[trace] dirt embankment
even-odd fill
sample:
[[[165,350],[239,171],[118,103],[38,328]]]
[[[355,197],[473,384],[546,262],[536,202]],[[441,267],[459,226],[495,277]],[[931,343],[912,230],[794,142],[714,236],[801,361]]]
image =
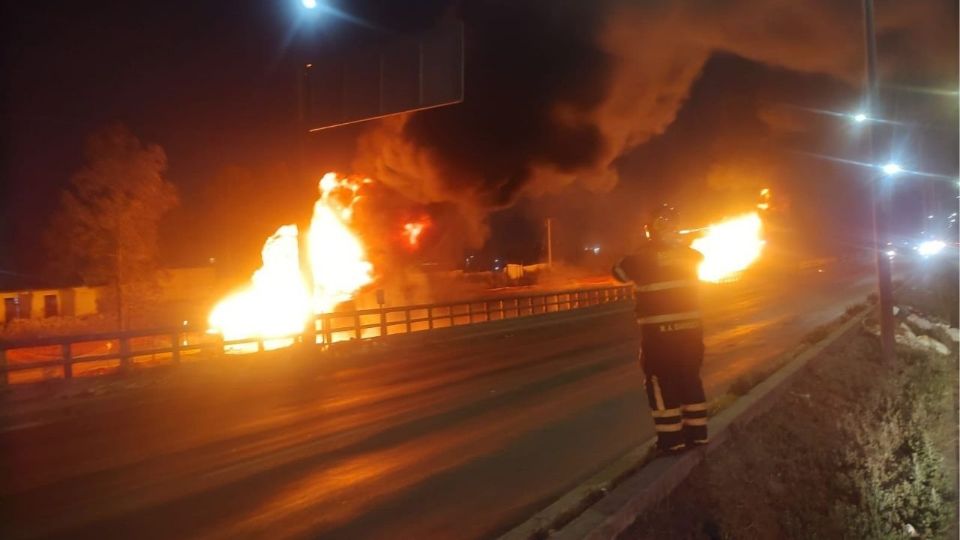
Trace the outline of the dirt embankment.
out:
[[[722,448],[696,469],[671,497],[641,517],[621,538],[937,538],[956,537],[957,477],[957,421],[958,383],[956,347],[947,355],[901,349],[895,364],[881,366],[876,338],[861,332],[814,363],[784,394],[774,408],[737,434]]]

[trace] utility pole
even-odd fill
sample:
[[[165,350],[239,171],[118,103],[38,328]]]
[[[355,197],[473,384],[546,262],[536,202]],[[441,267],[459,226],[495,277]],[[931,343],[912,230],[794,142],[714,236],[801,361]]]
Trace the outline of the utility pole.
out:
[[[876,258],[881,350],[881,362],[890,363],[895,359],[895,331],[893,313],[893,296],[890,259],[886,254],[891,190],[890,188],[891,176],[885,174],[877,175],[874,168],[871,172],[871,184],[873,208],[874,246]],[[881,117],[877,70],[877,59],[872,0],[864,0],[864,10],[866,49],[867,86],[866,90],[867,114],[873,119]],[[872,164],[877,162],[877,154],[872,129],[872,121],[867,121],[865,127]]]

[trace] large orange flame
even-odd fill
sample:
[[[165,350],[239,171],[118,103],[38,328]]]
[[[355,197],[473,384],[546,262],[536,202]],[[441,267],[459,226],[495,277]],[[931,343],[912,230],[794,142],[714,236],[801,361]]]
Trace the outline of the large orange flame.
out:
[[[316,201],[306,243],[309,273],[306,277],[300,266],[298,231],[296,225],[284,225],[266,241],[262,253],[263,265],[254,274],[250,285],[220,301],[213,309],[208,320],[211,331],[220,333],[226,341],[263,337],[265,350],[288,346],[294,341],[289,336],[305,331],[315,314],[330,312],[337,304],[349,300],[362,287],[372,281],[372,265],[367,259],[363,244],[350,226],[360,184],[370,180],[356,181],[327,172],[319,183],[320,198]],[[253,343],[227,347],[229,352],[253,352],[258,346]]]
[[[725,281],[734,278],[759,258],[765,243],[762,237],[762,222],[758,213],[752,212],[725,220],[707,227],[704,234],[692,242],[691,247],[704,255],[704,259],[699,268],[699,278],[704,281],[713,282]]]
[[[326,173],[319,183],[320,198],[315,204],[308,239],[308,256],[313,288],[313,309],[316,314],[330,312],[337,304],[351,299],[356,291],[372,281],[373,266],[366,258],[365,249],[359,238],[350,228],[354,204],[359,198],[357,193],[361,183],[347,178],[338,178],[335,173]],[[361,182],[371,182],[367,178]]]

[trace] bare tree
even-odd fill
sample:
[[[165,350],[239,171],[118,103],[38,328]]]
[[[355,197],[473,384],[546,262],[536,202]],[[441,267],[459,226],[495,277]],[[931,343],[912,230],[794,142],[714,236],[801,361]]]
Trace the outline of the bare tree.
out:
[[[58,274],[80,276],[86,284],[109,284],[113,293],[118,325],[122,330],[126,325],[129,310],[140,311],[156,292],[159,267],[157,257],[158,227],[161,217],[178,203],[176,187],[164,177],[167,165],[165,151],[157,144],[144,144],[125,127],[117,123],[92,135],[87,142],[86,163],[72,178],[61,196],[61,208],[48,231],[47,242]]]

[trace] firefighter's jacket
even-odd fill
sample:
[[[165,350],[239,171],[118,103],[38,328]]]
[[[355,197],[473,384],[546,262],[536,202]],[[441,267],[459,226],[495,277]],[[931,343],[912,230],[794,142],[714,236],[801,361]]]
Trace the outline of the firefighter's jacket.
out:
[[[686,246],[666,244],[650,241],[633,254],[623,258],[613,268],[613,275],[619,281],[626,283],[632,282],[635,288],[637,320],[642,325],[681,325],[686,322],[700,321],[698,267],[703,258],[702,254]]]

